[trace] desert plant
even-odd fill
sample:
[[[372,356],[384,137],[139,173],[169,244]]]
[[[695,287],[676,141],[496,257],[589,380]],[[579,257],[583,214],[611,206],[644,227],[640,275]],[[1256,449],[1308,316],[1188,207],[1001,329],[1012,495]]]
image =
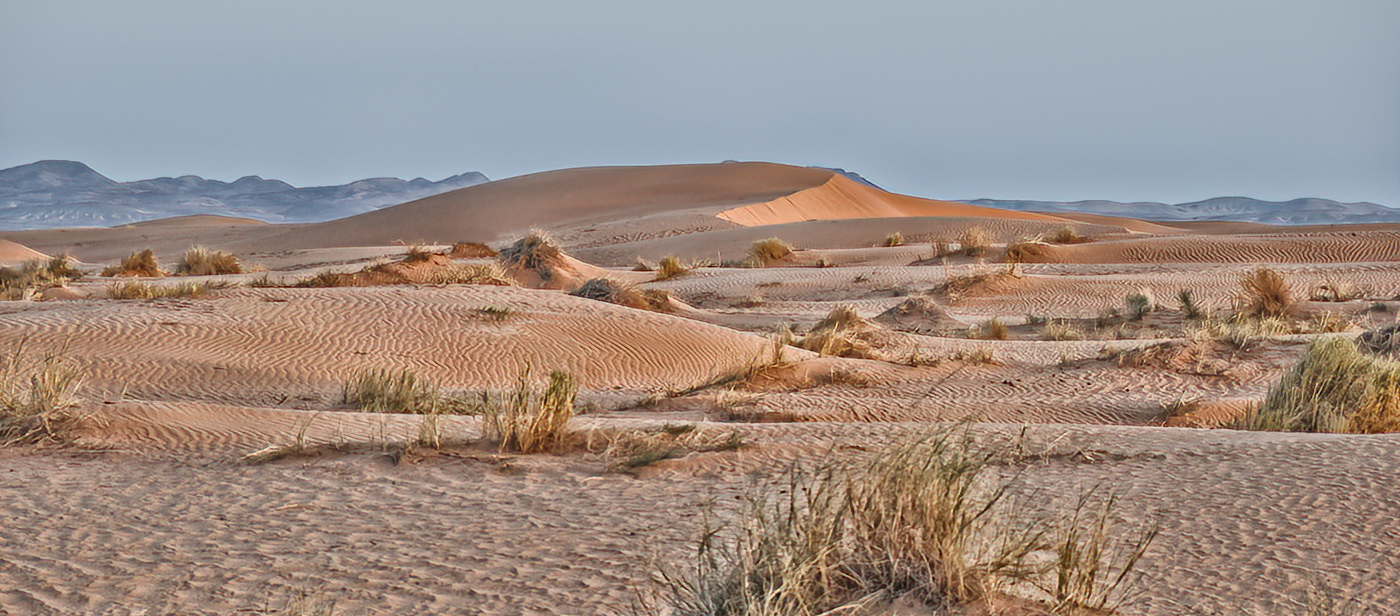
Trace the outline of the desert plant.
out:
[[[1271,388],[1264,402],[1246,423],[1246,427],[1257,430],[1318,432],[1380,433],[1400,431],[1400,362],[1363,353],[1352,341],[1338,336],[1314,340],[1300,361]]]
[[[1205,315],[1199,305],[1195,302],[1193,294],[1190,289],[1182,289],[1178,291],[1178,298],[1183,315],[1188,319],[1200,319]]]
[[[1344,280],[1335,280],[1330,278],[1325,282],[1315,287],[1311,291],[1309,297],[1310,301],[1327,302],[1344,302],[1362,298],[1364,294],[1353,284]]]
[[[498,305],[493,305],[474,309],[475,313],[481,315],[491,321],[499,323],[509,320],[516,315],[516,311],[508,306]]]
[[[1150,290],[1142,290],[1137,293],[1128,295],[1125,300],[1125,304],[1129,318],[1133,320],[1141,320],[1148,314],[1157,310],[1155,300]]]
[[[572,376],[565,372],[556,370],[551,373],[548,384],[542,391],[537,392],[531,387],[528,371],[522,373],[513,392],[500,404],[484,404],[483,415],[483,433],[486,439],[495,443],[501,451],[527,454],[562,450],[567,445],[572,432],[570,425],[575,412],[577,385]]]
[[[969,330],[969,337],[984,340],[1006,340],[1009,334],[1009,329],[999,318],[994,317],[984,322],[973,326]]]
[[[420,377],[411,370],[392,371],[387,369],[370,369],[357,372],[343,387],[344,402],[362,410],[387,413],[426,413],[438,405],[443,397],[438,386],[431,381]]]
[[[60,441],[68,438],[70,429],[76,420],[77,392],[82,384],[83,378],[76,365],[66,357],[62,349],[44,354],[36,360],[29,359],[24,352],[25,342],[21,341],[0,368],[0,439],[8,443],[53,440]]]
[[[974,226],[965,230],[958,238],[961,254],[972,257],[976,257],[985,256],[991,247],[992,237],[984,228]]]
[[[120,276],[155,277],[165,276],[165,272],[160,267],[157,259],[151,249],[147,248],[129,255],[121,260],[118,264],[106,268],[101,272],[102,276],[112,277]]]
[[[1048,243],[1059,244],[1075,244],[1084,243],[1091,240],[1081,235],[1072,227],[1065,226],[1054,230],[1047,239]]]
[[[412,263],[425,262],[431,260],[434,255],[441,254],[428,250],[425,246],[419,245],[413,245],[405,252],[401,260],[403,263]]]
[[[750,247],[748,253],[749,259],[761,267],[765,267],[793,256],[793,247],[785,241],[775,237],[755,241]]]
[[[81,278],[84,272],[72,266],[72,259],[66,254],[61,254],[50,257],[43,267],[50,278],[71,280]]]
[[[686,266],[675,256],[665,256],[659,261],[657,274],[654,280],[667,280],[681,276],[689,272],[690,268]]]
[[[553,277],[553,270],[563,259],[564,253],[553,236],[547,232],[539,229],[531,229],[526,235],[500,251],[498,257],[499,261],[508,267],[537,271],[542,279],[549,280]]]
[[[970,348],[960,348],[955,351],[951,357],[952,360],[972,364],[996,364],[994,351],[991,347],[984,345]]]
[[[1084,331],[1078,327],[1063,321],[1052,321],[1044,324],[1040,333],[1040,339],[1047,341],[1065,341],[1080,340],[1084,339],[1085,335]]]
[[[897,247],[904,244],[904,238],[901,232],[895,231],[887,235],[882,245],[885,247]]]
[[[666,291],[658,290],[642,289],[630,282],[613,278],[596,278],[588,280],[569,294],[574,296],[611,303],[637,309],[659,311],[666,311],[670,309],[670,295]]]
[[[853,464],[828,463],[810,471],[791,470],[773,490],[756,489],[743,498],[737,518],[726,526],[705,518],[692,571],[659,570],[659,596],[677,616],[807,616],[868,613],[871,608],[896,598],[948,609],[991,598],[1013,585],[1037,584],[1047,574],[1059,583],[1047,583],[1048,607],[1065,614],[1108,608],[1133,582],[1132,572],[1154,533],[1130,545],[1125,558],[1108,564],[1106,521],[1077,513],[1059,534],[1051,531],[1056,521],[1020,518],[1016,509],[1006,506],[1015,480],[989,478],[996,450],[975,446],[964,431],[944,429],[900,445]],[[1041,565],[1031,556],[1045,549],[1058,554],[1057,562]]]
[[[137,299],[158,299],[167,298],[198,297],[203,295],[211,289],[210,285],[200,282],[186,282],[169,284],[135,281],[121,281],[108,284],[106,288],[107,298],[120,300]]]
[[[1039,241],[1029,240],[1018,240],[1007,245],[1003,261],[1010,263],[1029,263],[1038,261],[1048,253],[1047,244]]]
[[[1237,299],[1238,311],[1245,316],[1261,318],[1266,317],[1286,317],[1294,311],[1295,305],[1290,286],[1281,273],[1269,268],[1261,267],[1241,277],[1241,290]]]
[[[176,275],[196,276],[233,274],[243,273],[242,267],[237,257],[229,253],[200,246],[192,246],[183,255],[175,270]]]

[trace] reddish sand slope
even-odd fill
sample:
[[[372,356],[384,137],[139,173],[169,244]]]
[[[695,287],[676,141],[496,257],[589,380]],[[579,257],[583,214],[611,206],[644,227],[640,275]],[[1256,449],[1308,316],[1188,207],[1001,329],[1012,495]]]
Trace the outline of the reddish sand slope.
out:
[[[20,244],[6,240],[0,240],[0,263],[18,263],[35,259],[45,259],[47,256],[39,252]]]
[[[752,204],[720,212],[717,217],[745,226],[761,226],[815,220],[835,220],[865,218],[922,217],[926,216],[1001,218],[1027,220],[1063,220],[1049,215],[987,208],[967,204],[918,198],[895,194],[855,182],[841,175],[834,174],[827,182],[818,186],[766,202]]]

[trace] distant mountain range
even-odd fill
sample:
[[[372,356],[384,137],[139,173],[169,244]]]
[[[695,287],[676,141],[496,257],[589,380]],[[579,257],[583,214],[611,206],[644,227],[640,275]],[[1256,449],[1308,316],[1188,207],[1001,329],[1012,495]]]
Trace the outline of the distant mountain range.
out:
[[[1343,203],[1326,199],[1302,198],[1284,202],[1272,202],[1243,197],[1220,197],[1202,201],[1179,204],[1144,202],[1123,203],[1110,201],[1088,201],[1064,202],[979,199],[964,202],[978,205],[1008,210],[1097,214],[1163,222],[1182,221],[1223,221],[1252,222],[1283,225],[1311,225],[1400,222],[1400,210],[1371,203]]]
[[[281,181],[248,176],[229,183],[195,176],[168,177],[128,182],[115,182],[78,161],[42,161],[0,171],[0,229],[11,230],[69,227],[106,227],[166,217],[202,214],[240,217],[278,223],[317,222],[346,217],[489,181],[482,173],[467,172],[435,182],[424,179],[372,178],[338,186],[296,187]]]

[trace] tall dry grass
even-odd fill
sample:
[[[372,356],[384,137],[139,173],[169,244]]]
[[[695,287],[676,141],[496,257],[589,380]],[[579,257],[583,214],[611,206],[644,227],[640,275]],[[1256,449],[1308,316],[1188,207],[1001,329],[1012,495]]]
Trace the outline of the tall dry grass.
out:
[[[534,453],[559,451],[568,447],[573,434],[571,424],[575,411],[578,387],[572,376],[564,371],[551,372],[548,384],[538,392],[531,385],[528,371],[521,375],[514,390],[503,400],[498,402],[490,401],[483,405],[482,418],[484,437],[497,444],[501,452]]]
[[[1237,297],[1238,311],[1242,315],[1258,318],[1278,318],[1288,316],[1295,311],[1296,305],[1291,286],[1281,273],[1270,268],[1261,267],[1241,277],[1240,291]]]
[[[691,268],[682,263],[680,259],[672,254],[664,257],[659,261],[655,280],[669,280],[686,274],[690,272]]]
[[[168,298],[199,297],[207,293],[212,287],[204,282],[186,282],[171,284],[135,281],[120,281],[108,284],[106,288],[107,297],[111,299],[127,300],[132,299],[159,299]]]
[[[958,242],[960,246],[960,253],[966,256],[975,257],[985,256],[989,252],[992,242],[992,238],[991,234],[981,227],[971,227],[964,231],[958,238]]]
[[[1134,570],[1156,533],[1150,529],[1125,545],[1116,545],[1107,531],[1112,498],[1096,518],[1087,498],[1063,519],[1042,519],[1025,514],[1011,502],[1015,481],[992,469],[1002,452],[977,446],[963,429],[941,429],[855,463],[830,462],[810,471],[792,470],[779,484],[751,490],[732,520],[706,519],[690,570],[659,567],[656,590],[645,608],[683,616],[807,616],[872,613],[891,600],[913,601],[942,610],[998,597],[1013,587],[1038,587],[1040,604],[1055,614],[1110,613],[1134,582]],[[1053,562],[1035,557],[1046,552],[1056,554]]]
[[[0,440],[6,443],[52,441],[66,440],[76,419],[77,393],[83,383],[83,376],[62,349],[45,353],[35,359],[28,358],[24,350],[25,342],[21,341],[0,367]]]
[[[191,246],[182,256],[175,269],[176,275],[191,276],[234,274],[242,273],[243,269],[241,264],[237,257],[229,253],[201,246]]]
[[[750,247],[748,252],[749,260],[758,266],[763,267],[779,262],[793,256],[793,246],[776,237],[772,237],[755,241]]]
[[[1270,390],[1262,405],[1245,421],[1243,427],[1256,430],[1282,431],[1360,433],[1384,433],[1400,431],[1400,362],[1364,353],[1353,341],[1338,336],[1314,340],[1301,359]]]
[[[637,309],[666,312],[671,310],[671,296],[665,290],[643,289],[628,281],[612,278],[594,278],[586,281],[578,288],[571,292],[570,295],[624,306]]]
[[[139,277],[161,277],[167,273],[162,270],[154,253],[150,248],[132,253],[123,259],[117,265],[109,266],[101,272],[101,276],[112,277],[128,276]]]

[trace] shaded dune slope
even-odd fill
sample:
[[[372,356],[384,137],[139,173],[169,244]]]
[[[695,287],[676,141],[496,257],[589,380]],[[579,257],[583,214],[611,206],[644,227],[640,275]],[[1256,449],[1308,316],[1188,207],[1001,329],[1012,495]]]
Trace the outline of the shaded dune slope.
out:
[[[747,205],[719,212],[718,217],[744,226],[761,226],[815,220],[830,220],[867,218],[919,217],[923,216],[999,218],[1023,220],[1062,221],[1063,219],[1044,214],[993,209],[960,203],[919,198],[891,193],[853,181],[841,175],[833,175],[827,182],[819,186],[765,202]]]

